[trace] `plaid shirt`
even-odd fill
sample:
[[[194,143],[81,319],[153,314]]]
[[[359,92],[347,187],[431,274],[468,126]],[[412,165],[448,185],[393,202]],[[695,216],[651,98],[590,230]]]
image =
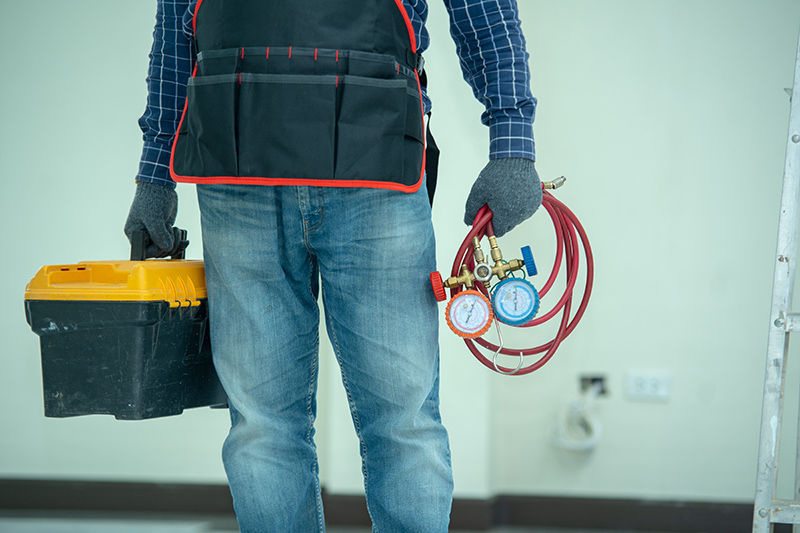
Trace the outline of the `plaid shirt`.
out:
[[[476,98],[487,108],[480,118],[490,129],[490,158],[517,157],[535,159],[533,128],[536,100],[531,94],[527,54],[515,0],[444,0],[450,17],[450,30],[456,46],[464,78],[471,85]],[[187,81],[193,70],[192,39],[192,18],[197,0],[158,0],[154,37],[147,80],[148,94],[146,110],[138,122],[143,132],[144,146],[136,181],[154,182],[174,187],[169,171],[170,154],[174,137],[184,108]],[[429,47],[429,36],[425,26],[428,12],[427,0],[403,0],[414,29],[419,54]],[[430,111],[431,103],[424,93],[425,112]]]

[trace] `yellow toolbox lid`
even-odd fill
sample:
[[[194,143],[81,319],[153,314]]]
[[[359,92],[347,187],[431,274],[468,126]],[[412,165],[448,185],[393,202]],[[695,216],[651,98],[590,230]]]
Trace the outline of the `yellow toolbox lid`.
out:
[[[113,301],[168,301],[171,307],[184,307],[200,305],[199,300],[207,298],[203,260],[150,260],[146,261],[89,261],[68,265],[43,266],[26,287],[25,300]]]

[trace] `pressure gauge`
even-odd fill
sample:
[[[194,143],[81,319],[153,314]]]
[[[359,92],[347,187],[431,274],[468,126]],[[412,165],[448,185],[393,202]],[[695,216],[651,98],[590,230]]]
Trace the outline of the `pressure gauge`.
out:
[[[498,319],[505,324],[516,326],[529,322],[538,312],[540,302],[538,293],[532,284],[521,278],[508,278],[497,285],[493,294],[493,307]]]
[[[490,327],[493,317],[493,313],[490,301],[478,291],[470,289],[459,293],[448,302],[446,310],[446,321],[453,332],[464,338],[474,338],[483,335]]]

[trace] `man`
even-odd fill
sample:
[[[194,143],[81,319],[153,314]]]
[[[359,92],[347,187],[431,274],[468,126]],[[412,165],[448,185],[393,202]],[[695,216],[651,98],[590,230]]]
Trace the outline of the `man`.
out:
[[[309,532],[325,530],[314,435],[316,402],[319,312],[316,301],[321,288],[327,327],[339,365],[360,444],[366,496],[375,531],[447,532],[453,487],[448,440],[439,415],[438,312],[427,278],[437,268],[425,168],[425,116],[431,108],[424,86],[422,54],[428,45],[426,0],[294,0],[290,2],[199,0],[159,0],[148,82],[148,108],[140,121],[145,140],[136,193],[125,230],[145,229],[153,241],[147,255],[163,258],[187,246],[173,226],[178,205],[174,181],[198,183],[214,364],[229,397],[232,426],[222,453],[241,531]],[[498,237],[532,215],[541,202],[541,187],[535,171],[532,126],[536,100],[530,94],[527,55],[514,0],[445,0],[465,77],[487,109],[482,119],[490,128],[490,161],[473,185],[464,217],[468,225],[483,204],[491,206]]]

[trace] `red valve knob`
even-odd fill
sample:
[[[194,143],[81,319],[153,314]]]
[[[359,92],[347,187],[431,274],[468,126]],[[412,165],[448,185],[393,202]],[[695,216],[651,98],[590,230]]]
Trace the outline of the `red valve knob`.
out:
[[[430,273],[430,279],[435,298],[439,302],[445,301],[447,298],[443,284],[442,278],[441,274],[437,271]]]

